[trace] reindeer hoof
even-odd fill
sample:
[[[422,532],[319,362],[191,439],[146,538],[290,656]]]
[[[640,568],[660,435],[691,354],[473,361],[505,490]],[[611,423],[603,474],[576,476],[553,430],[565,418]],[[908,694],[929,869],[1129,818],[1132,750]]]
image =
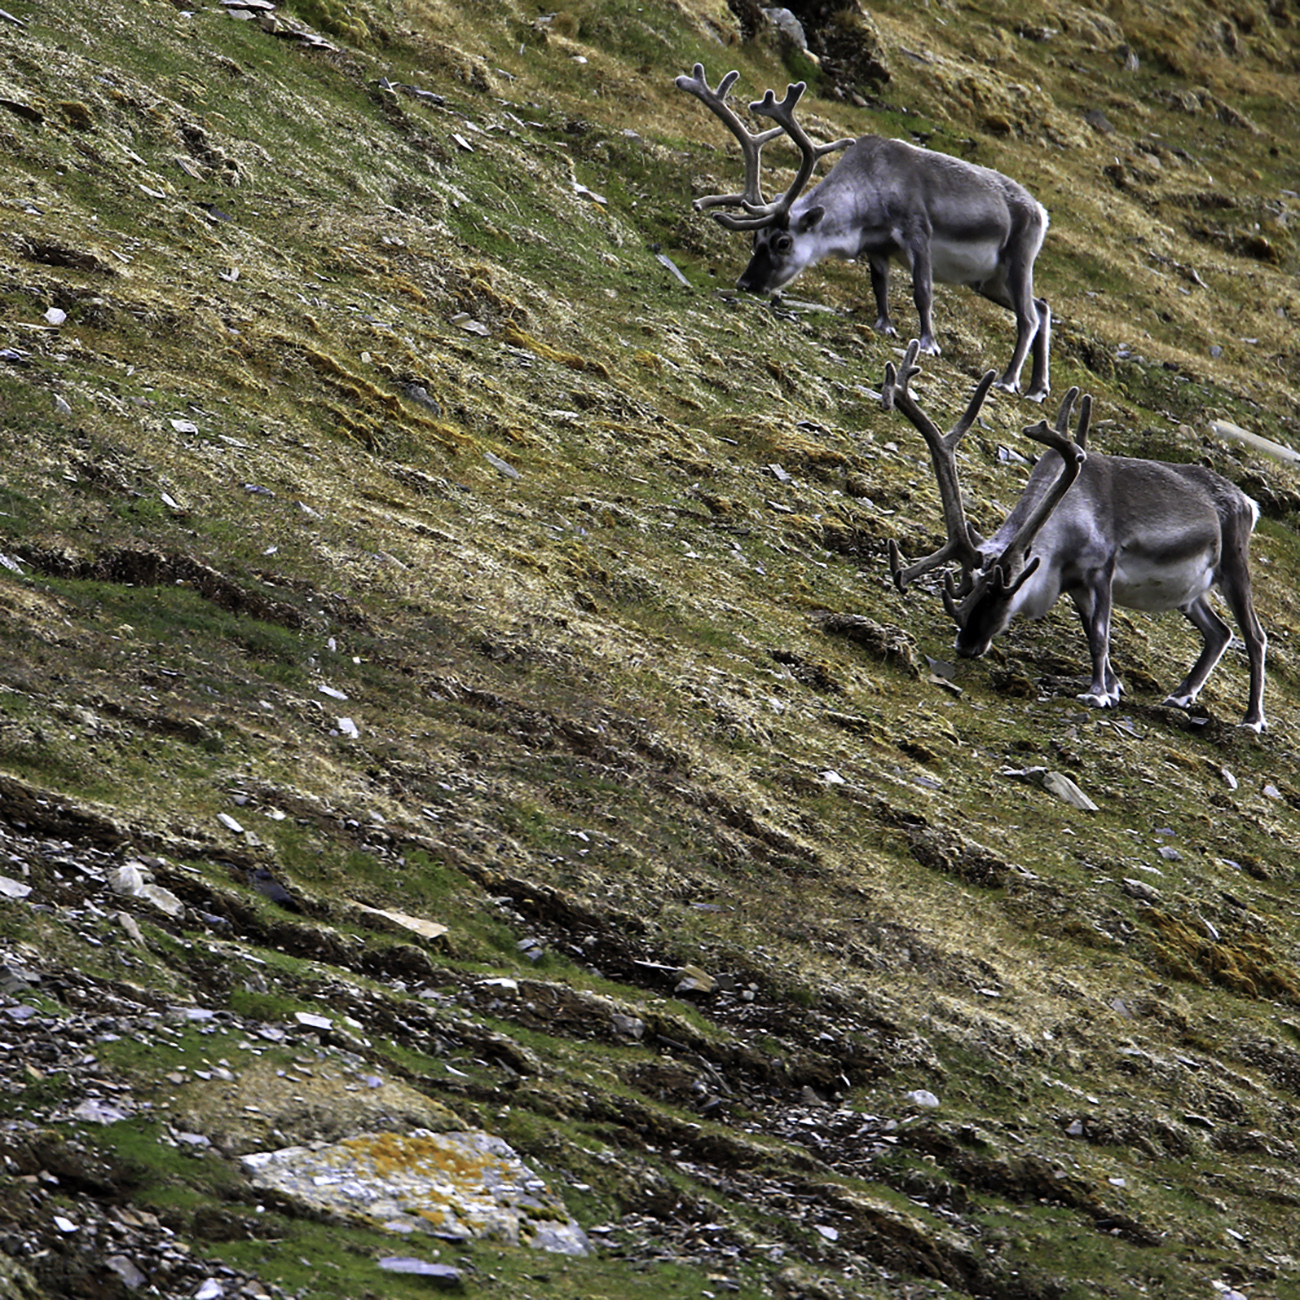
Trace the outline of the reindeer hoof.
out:
[[[1050,389],[1043,387],[1043,388],[1031,390],[1022,395],[1025,400],[1040,404],[1046,401],[1050,393]]]
[[[941,356],[941,348],[933,338],[922,338],[919,342],[919,348],[920,352],[934,356]]]
[[[1092,692],[1086,692],[1075,697],[1078,701],[1092,707],[1101,708],[1117,707],[1119,703],[1118,692],[1114,696]]]
[[[1247,719],[1238,724],[1238,729],[1250,730],[1258,735],[1268,730],[1265,718],[1261,717],[1256,720]]]
[[[1190,708],[1195,702],[1196,698],[1194,694],[1179,695],[1169,694],[1162,702],[1162,706],[1184,709]]]

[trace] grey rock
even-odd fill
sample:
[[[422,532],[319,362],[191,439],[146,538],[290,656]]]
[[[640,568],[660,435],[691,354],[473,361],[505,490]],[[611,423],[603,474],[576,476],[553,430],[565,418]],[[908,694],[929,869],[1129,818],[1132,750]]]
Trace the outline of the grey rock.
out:
[[[147,1281],[146,1276],[132,1260],[124,1255],[113,1255],[105,1259],[105,1264],[108,1269],[118,1276],[124,1285],[130,1290],[137,1290],[145,1285]]]
[[[764,7],[761,12],[772,30],[791,45],[795,49],[805,54],[809,53],[806,35],[802,24],[790,9],[783,7]]]
[[[241,1166],[256,1186],[277,1191],[313,1207],[379,1227],[429,1232],[435,1220],[441,1234],[498,1240],[563,1254],[585,1255],[590,1247],[585,1234],[544,1180],[523,1164],[509,1144],[481,1130],[435,1133],[423,1128],[404,1132],[357,1133],[343,1142],[250,1153],[239,1158]]]
[[[714,992],[716,988],[716,981],[705,971],[695,965],[687,965],[678,972],[680,978],[674,990],[676,994],[687,993],[699,993],[708,994]]]
[[[516,481],[522,477],[520,471],[501,458],[490,452],[485,452],[485,459],[504,476]]]
[[[611,1023],[616,1033],[639,1040],[643,1037],[646,1026],[644,1021],[639,1018],[616,1012],[611,1015]]]
[[[411,383],[404,390],[405,394],[412,400],[428,409],[435,416],[441,416],[442,412],[441,405],[431,396],[423,385]]]
[[[1153,902],[1158,901],[1161,897],[1160,891],[1144,882],[1129,878],[1125,878],[1122,882],[1121,887],[1125,894],[1140,901]]]
[[[101,1124],[110,1124],[128,1118],[132,1111],[106,1103],[96,1098],[86,1098],[72,1111],[72,1118],[82,1121]]]
[[[690,282],[687,278],[671,259],[662,253],[655,253],[656,260],[666,269],[682,284],[689,288],[692,287]]]
[[[454,1266],[434,1263],[411,1257],[386,1257],[378,1261],[379,1268],[388,1272],[420,1276],[429,1279],[434,1285],[449,1289],[461,1286],[461,1274]]]
[[[1043,766],[1024,769],[1003,768],[1001,773],[1004,777],[1036,785],[1071,806],[1083,811],[1098,811],[1098,807],[1080,788],[1072,779],[1059,772],[1051,771]]]

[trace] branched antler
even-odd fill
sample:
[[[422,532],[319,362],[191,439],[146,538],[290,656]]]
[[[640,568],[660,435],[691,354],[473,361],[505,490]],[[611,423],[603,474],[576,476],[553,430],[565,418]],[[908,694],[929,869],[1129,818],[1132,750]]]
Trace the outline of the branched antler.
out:
[[[1058,452],[1061,459],[1060,472],[1035,500],[1000,555],[976,574],[967,571],[961,588],[954,588],[949,574],[946,578],[943,597],[946,610],[960,628],[965,628],[973,610],[988,598],[1000,603],[1009,600],[1040,567],[1040,557],[1029,555],[1036,537],[1078,477],[1087,456],[1084,448],[1091,416],[1091,396],[1085,396],[1082,401],[1077,434],[1073,440],[1068,433],[1070,415],[1080,390],[1075,386],[1065,396],[1058,411],[1055,427],[1049,427],[1045,420],[1023,429],[1024,435]]]
[[[744,203],[748,217],[724,216],[720,213],[717,219],[729,228],[739,230],[752,230],[779,223],[784,219],[811,176],[816,163],[821,157],[854,143],[853,139],[847,138],[820,145],[813,142],[804,129],[795,119],[794,110],[807,87],[805,82],[789,84],[784,99],[778,103],[772,90],[768,89],[761,100],[750,103],[751,112],[777,122],[779,128],[785,131],[800,150],[800,163],[794,179],[780,198],[769,204]]]
[[[1022,430],[1024,435],[1058,452],[1062,461],[1062,469],[1057,479],[1036,503],[1001,554],[995,562],[1004,582],[1013,574],[1018,587],[1033,569],[1024,562],[1037,534],[1075,481],[1087,456],[1085,446],[1091,417],[1092,399],[1088,394],[1082,400],[1076,434],[1072,439],[1068,432],[1072,408],[1081,391],[1076,385],[1066,393],[1058,411],[1054,428],[1043,420]]]
[[[960,562],[965,574],[961,589],[953,589],[950,578],[945,585],[946,598],[964,595],[969,588],[972,574],[982,566],[983,558],[980,549],[983,539],[966,520],[955,459],[957,446],[973,424],[997,374],[991,369],[981,378],[963,415],[947,434],[943,434],[918,405],[908,386],[910,380],[921,372],[916,363],[920,342],[914,339],[909,345],[900,370],[888,362],[881,398],[884,409],[898,409],[921,434],[928,447],[938,486],[948,540],[938,551],[906,567],[897,544],[891,539],[889,545],[890,567],[895,584],[901,593],[916,577],[953,560]]]
[[[794,110],[807,87],[805,82],[789,84],[783,100],[778,102],[769,88],[763,98],[748,105],[753,113],[773,119],[778,125],[761,132],[750,132],[725,100],[740,73],[733,70],[724,76],[715,90],[708,85],[703,65],[696,62],[691,76],[677,76],[675,84],[681,89],[696,96],[727,126],[742,147],[746,170],[743,193],[705,196],[693,201],[697,211],[718,207],[742,207],[748,215],[714,212],[715,219],[728,228],[735,230],[754,230],[775,224],[783,219],[811,176],[817,160],[829,153],[846,147],[855,141],[847,138],[820,145],[814,143],[794,117]],[[760,162],[762,145],[782,134],[788,134],[800,151],[801,160],[794,180],[781,197],[770,204],[762,198]]]
[[[758,133],[750,132],[726,101],[733,85],[739,77],[739,72],[734,70],[726,74],[715,89],[708,85],[703,63],[695,63],[691,76],[679,75],[674,82],[678,88],[696,96],[722,121],[737,139],[744,155],[746,171],[743,191],[737,194],[705,196],[694,200],[695,209],[701,210],[722,206],[763,205],[760,171],[761,149],[766,142],[782,134],[785,129],[779,125]],[[716,214],[720,219],[724,214]]]

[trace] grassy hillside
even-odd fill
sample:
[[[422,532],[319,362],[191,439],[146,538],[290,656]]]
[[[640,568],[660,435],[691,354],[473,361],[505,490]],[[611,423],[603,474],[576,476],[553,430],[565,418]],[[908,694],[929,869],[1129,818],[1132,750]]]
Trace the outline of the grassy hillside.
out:
[[[1289,465],[1214,434],[1217,420],[1292,446],[1297,427],[1297,22],[1284,3],[1172,5],[802,4],[812,55],[781,44],[748,0],[579,1],[555,12],[509,0],[295,0],[260,20],[169,4],[11,0],[0,20],[0,709],[0,1013],[0,1243],[14,1296],[187,1295],[226,1266],[226,1294],[361,1297],[428,1293],[374,1261],[414,1247],[375,1228],[323,1219],[248,1182],[239,1155],[363,1130],[455,1121],[500,1135],[557,1189],[595,1244],[585,1259],[477,1242],[433,1247],[483,1297],[1174,1297],[1298,1295],[1296,1134],[1300,1113],[1300,924],[1297,920],[1300,479]],[[802,117],[822,138],[879,131],[993,166],[1026,183],[1052,214],[1035,281],[1054,309],[1053,389],[1091,392],[1101,450],[1210,464],[1260,501],[1255,598],[1270,639],[1266,735],[1239,731],[1247,669],[1235,643],[1191,716],[1159,705],[1197,653],[1184,620],[1118,613],[1113,652],[1129,701],[1105,715],[1080,706],[1087,646],[1064,607],[954,670],[937,582],[895,592],[886,547],[925,554],[942,524],[919,437],[875,395],[916,318],[900,276],[893,295],[902,340],[879,338],[863,267],[819,266],[774,306],[732,291],[747,245],[690,207],[740,180],[738,150],[673,77],[700,60],[714,81],[735,66],[740,102],[806,77]],[[945,425],[1014,339],[1010,315],[960,289],[937,289],[941,346],[915,386]],[[1018,494],[1037,406],[995,395],[960,457],[974,521],[989,531]],[[1084,813],[1027,778],[1036,768],[1067,774],[1098,807]],[[127,862],[141,863],[165,896],[114,892]],[[116,1265],[127,1240],[149,1282],[132,1287]]]

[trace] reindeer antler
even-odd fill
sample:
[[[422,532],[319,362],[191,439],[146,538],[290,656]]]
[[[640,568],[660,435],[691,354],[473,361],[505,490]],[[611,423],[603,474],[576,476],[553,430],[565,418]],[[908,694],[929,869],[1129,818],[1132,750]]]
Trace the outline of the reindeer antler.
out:
[[[735,230],[753,230],[774,224],[784,217],[810,177],[817,160],[828,153],[846,147],[855,141],[847,138],[820,145],[815,144],[794,118],[794,109],[806,89],[805,82],[789,84],[784,100],[778,102],[769,88],[762,99],[748,105],[753,113],[773,119],[778,125],[758,133],[750,132],[725,100],[740,73],[733,70],[724,76],[715,90],[708,85],[703,64],[695,63],[691,77],[677,76],[675,84],[681,89],[696,96],[727,126],[741,146],[746,168],[744,191],[738,194],[704,196],[693,201],[697,211],[717,207],[743,207],[748,216],[714,212],[715,219],[728,228]],[[801,158],[795,179],[782,196],[773,203],[764,202],[761,189],[760,158],[763,144],[783,134],[788,134],[800,150]]]
[[[1091,416],[1091,396],[1083,397],[1076,437],[1072,440],[1068,433],[1070,414],[1080,391],[1076,386],[1066,394],[1058,411],[1055,427],[1050,427],[1043,421],[1024,429],[1024,434],[1058,452],[1062,460],[1062,470],[1033,505],[998,558],[975,574],[968,569],[961,588],[954,588],[950,574],[946,575],[943,596],[945,608],[959,628],[965,629],[973,610],[990,596],[1001,602],[1010,599],[1039,568],[1040,558],[1028,556],[1034,539],[1079,475],[1087,455],[1084,448]]]
[[[703,64],[696,62],[691,76],[680,75],[675,80],[676,87],[696,96],[725,124],[739,142],[745,160],[746,172],[743,192],[738,194],[705,196],[694,200],[697,211],[719,206],[763,205],[760,177],[760,157],[763,144],[783,133],[784,127],[777,126],[758,133],[751,133],[726,101],[731,88],[739,77],[739,72],[734,70],[726,74],[715,89],[708,85]]]
[[[820,145],[815,144],[794,117],[794,110],[807,87],[803,81],[788,85],[784,99],[778,103],[772,90],[768,89],[761,100],[752,102],[749,107],[755,114],[773,119],[800,149],[800,163],[794,179],[780,198],[769,204],[744,203],[748,217],[718,214],[717,219],[728,228],[738,230],[752,230],[779,223],[787,214],[809,179],[818,160],[827,154],[846,147],[855,141],[847,138]]]
[[[898,409],[921,434],[928,447],[939,491],[948,539],[939,550],[905,568],[899,547],[891,538],[889,545],[890,569],[896,586],[901,593],[918,576],[952,560],[959,561],[965,572],[962,590],[953,590],[950,577],[945,585],[945,597],[964,595],[969,589],[972,573],[982,567],[983,559],[980,549],[983,539],[966,520],[955,459],[957,446],[975,421],[997,373],[991,369],[980,380],[962,417],[945,436],[920,408],[908,387],[909,380],[921,372],[916,363],[920,342],[914,339],[908,346],[900,372],[891,361],[887,365],[881,400],[884,410]]]
[[[1090,422],[1092,403],[1091,395],[1085,395],[1082,400],[1076,434],[1072,439],[1068,431],[1072,408],[1081,391],[1076,385],[1066,393],[1059,408],[1054,427],[1049,427],[1044,419],[1022,430],[1024,435],[1058,452],[1063,462],[1058,478],[1037,502],[993,566],[1001,574],[999,581],[1005,583],[1013,576],[1017,588],[1032,571],[1032,563],[1026,567],[1025,559],[1037,534],[1078,477],[1087,455],[1085,447]]]

